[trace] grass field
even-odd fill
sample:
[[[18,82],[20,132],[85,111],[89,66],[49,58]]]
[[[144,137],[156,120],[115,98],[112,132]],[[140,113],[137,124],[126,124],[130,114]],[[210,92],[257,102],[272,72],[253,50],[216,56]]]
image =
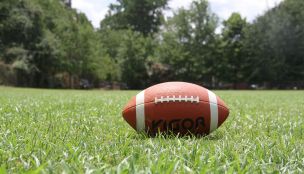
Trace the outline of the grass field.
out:
[[[108,173],[212,173],[304,173],[304,91],[215,91],[226,103],[231,109],[230,115],[226,122],[212,134],[203,138],[185,137],[181,138],[160,136],[152,138],[137,134],[122,118],[121,111],[124,105],[138,91],[104,91],[100,90],[88,91],[42,90],[10,88],[0,87],[0,173],[40,172],[45,173]]]

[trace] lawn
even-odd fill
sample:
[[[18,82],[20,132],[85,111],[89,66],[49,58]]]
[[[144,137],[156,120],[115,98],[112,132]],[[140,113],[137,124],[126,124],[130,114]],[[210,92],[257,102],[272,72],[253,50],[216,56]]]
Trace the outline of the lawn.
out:
[[[151,138],[136,133],[123,119],[121,115],[122,108],[137,91],[106,91],[100,90],[86,91],[26,89],[0,87],[0,173],[40,172],[47,173],[115,173],[221,173],[225,172],[230,173],[304,173],[304,91],[215,91],[226,103],[231,109],[230,115],[224,124],[212,134],[204,138],[186,137],[181,138],[175,137],[161,137]]]

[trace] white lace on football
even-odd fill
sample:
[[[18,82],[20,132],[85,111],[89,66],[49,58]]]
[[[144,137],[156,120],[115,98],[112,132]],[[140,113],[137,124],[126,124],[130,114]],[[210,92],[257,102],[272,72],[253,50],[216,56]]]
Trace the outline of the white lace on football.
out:
[[[178,97],[174,96],[165,96],[167,97],[162,96],[159,98],[155,97],[155,104],[169,102],[167,103],[172,102],[184,102],[199,103],[199,99],[198,95],[197,97],[190,96],[192,97],[184,96],[183,98],[180,94]]]

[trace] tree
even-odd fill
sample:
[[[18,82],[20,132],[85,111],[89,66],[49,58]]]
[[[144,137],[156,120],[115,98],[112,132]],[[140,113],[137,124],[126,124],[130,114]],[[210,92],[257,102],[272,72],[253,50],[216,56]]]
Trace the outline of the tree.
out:
[[[145,36],[152,34],[157,32],[161,23],[163,16],[162,10],[167,7],[168,0],[117,0],[117,4],[111,4],[109,12],[105,19],[101,23],[101,29],[109,28],[114,30],[129,29],[139,32]]]
[[[129,88],[134,89],[140,89],[145,88],[148,84],[148,75],[147,66],[148,60],[153,54],[153,49],[156,45],[153,45],[153,41],[150,37],[146,37],[136,32],[129,30],[123,37],[121,42],[122,42],[118,55],[120,61],[121,69],[121,80],[126,83]]]
[[[250,60],[252,72],[251,77],[251,81],[262,82],[274,82],[278,83],[294,81],[301,81],[304,77],[304,73],[303,69],[304,63],[303,58],[304,56],[302,47],[303,48],[304,33],[302,29],[304,26],[303,17],[304,19],[304,14],[302,10],[304,7],[304,2],[300,0],[286,0],[263,15],[256,19],[247,32],[246,48],[250,53]]]
[[[175,80],[192,81],[204,81],[211,82],[212,73],[216,70],[213,69],[214,65],[213,55],[216,48],[215,47],[216,39],[215,30],[217,26],[217,17],[211,12],[207,1],[203,0],[196,1],[193,1],[189,10],[183,9],[179,9],[174,15],[166,24],[162,36],[160,48],[160,54],[162,63],[166,64],[174,70],[174,74]]]
[[[21,2],[14,1],[8,2],[6,0],[1,8],[4,8],[3,16],[5,16],[1,24],[0,32],[1,34],[1,41],[4,46],[3,51],[3,59],[6,64],[11,64],[14,69],[15,69],[17,77],[17,84],[22,85],[20,86],[33,84],[35,74],[39,72],[39,67],[35,63],[35,59],[40,52],[38,45],[42,40],[43,34],[44,36],[42,17],[42,10],[35,2],[31,1],[19,1]]]
[[[222,40],[222,48],[218,48],[222,50],[222,61],[219,63],[223,64],[221,71],[222,73],[221,80],[228,82],[234,82],[234,88],[236,88],[236,84],[240,82],[245,82],[247,79],[244,71],[246,71],[248,67],[247,61],[247,53],[244,48],[245,31],[248,26],[246,19],[243,19],[239,13],[233,13],[227,20],[223,22],[224,29],[223,27],[221,42]]]
[[[75,10],[68,8],[60,1],[45,0],[45,1],[36,0],[29,1],[6,0],[0,3],[1,14],[0,31],[0,45],[1,53],[0,57],[5,64],[12,67],[16,73],[17,79],[17,84],[21,86],[44,87],[55,87],[62,79],[57,78],[58,74],[63,74],[68,73],[70,81],[70,87],[77,83],[72,81],[82,78],[98,79],[103,76],[97,73],[101,72],[96,70],[96,64],[100,64],[101,56],[100,49],[95,49],[97,44],[97,37],[93,27],[84,14],[79,13]]]

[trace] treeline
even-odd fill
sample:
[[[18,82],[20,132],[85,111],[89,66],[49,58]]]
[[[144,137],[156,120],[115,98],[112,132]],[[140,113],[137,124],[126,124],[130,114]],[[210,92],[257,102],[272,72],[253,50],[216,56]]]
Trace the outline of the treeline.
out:
[[[222,22],[210,9],[208,2],[204,0],[193,1],[189,9],[180,9],[174,12],[173,18],[164,19],[164,10],[168,10],[168,0],[122,0],[110,5],[108,14],[100,24],[100,28],[95,30],[85,15],[65,6],[61,0],[1,0],[0,8],[0,84],[20,86],[62,88],[99,87],[108,84],[133,89],[143,88],[156,83],[175,80],[193,82],[216,88],[246,88],[250,84],[267,84],[271,87],[277,87],[304,86],[304,0],[286,0],[250,23],[238,13],[231,14],[230,18]],[[222,32],[216,32],[221,25]]]

